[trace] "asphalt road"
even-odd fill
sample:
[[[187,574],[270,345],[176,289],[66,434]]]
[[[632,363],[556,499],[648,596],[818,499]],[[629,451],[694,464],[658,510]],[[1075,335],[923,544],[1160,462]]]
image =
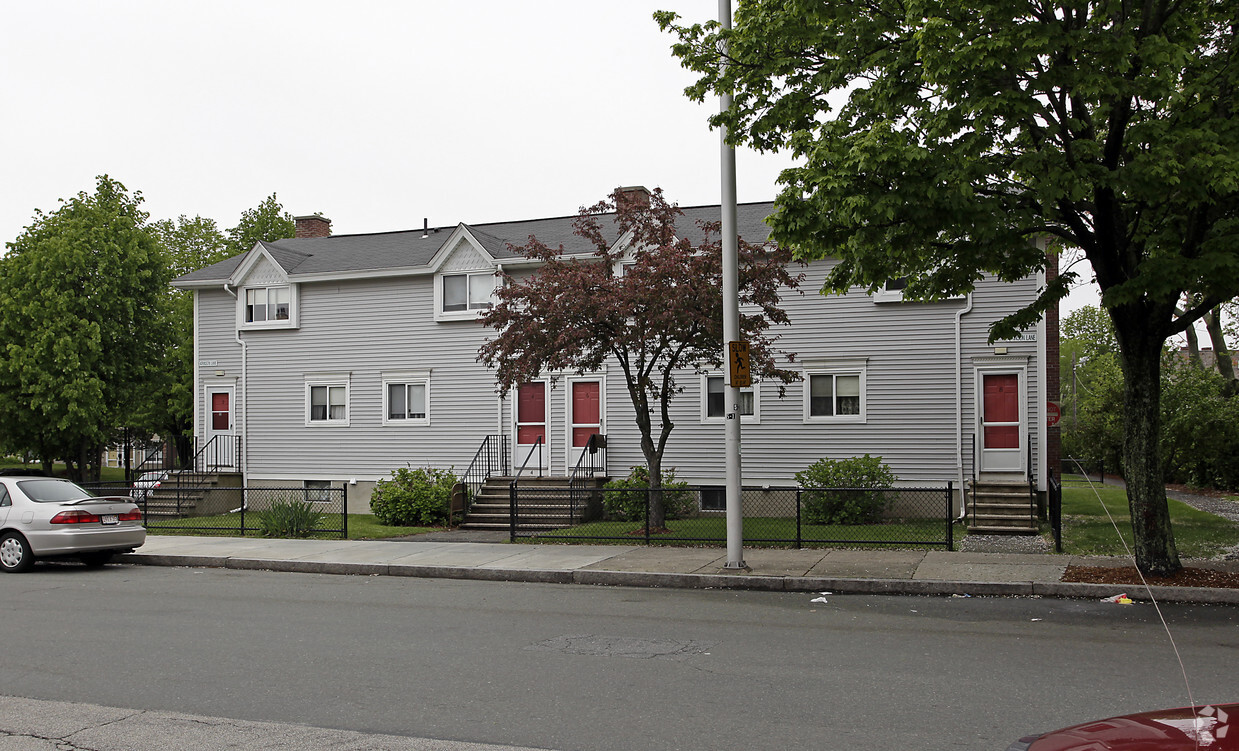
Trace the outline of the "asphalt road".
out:
[[[0,693],[16,696],[417,737],[576,751],[619,749],[1002,749],[1020,735],[1120,713],[1189,703],[1178,663],[1152,606],[1040,599],[839,596],[749,592],[639,589],[121,566],[94,571],[68,564],[0,578]],[[1239,607],[1164,606],[1198,703],[1239,698]]]

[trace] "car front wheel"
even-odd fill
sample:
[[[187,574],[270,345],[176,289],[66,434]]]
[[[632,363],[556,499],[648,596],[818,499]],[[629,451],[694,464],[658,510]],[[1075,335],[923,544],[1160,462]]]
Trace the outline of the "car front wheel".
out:
[[[0,569],[7,573],[20,573],[28,570],[34,564],[34,558],[28,543],[23,536],[15,532],[8,532],[0,536]]]

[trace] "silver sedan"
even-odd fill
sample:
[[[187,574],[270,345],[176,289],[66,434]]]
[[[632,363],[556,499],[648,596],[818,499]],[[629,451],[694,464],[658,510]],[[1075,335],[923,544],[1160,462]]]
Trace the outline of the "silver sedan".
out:
[[[132,499],[124,496],[97,497],[68,480],[45,477],[0,477],[0,571],[16,573],[28,570],[37,558],[77,558],[88,566],[97,567],[106,564],[114,554],[132,551],[145,542],[146,531],[142,525],[142,515]]]

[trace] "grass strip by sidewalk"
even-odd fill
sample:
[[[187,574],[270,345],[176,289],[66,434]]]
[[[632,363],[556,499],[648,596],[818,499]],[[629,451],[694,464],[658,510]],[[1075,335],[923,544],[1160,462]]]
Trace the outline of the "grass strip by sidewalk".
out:
[[[806,546],[823,545],[888,549],[905,547],[922,548],[928,545],[942,545],[945,541],[945,520],[909,520],[882,524],[828,525],[801,524],[801,543]],[[597,521],[563,529],[545,532],[526,540],[626,544],[644,544],[643,524],[639,522]],[[668,533],[652,534],[650,538],[653,543],[683,544],[704,543],[723,544],[727,540],[725,516],[712,516],[666,521]],[[743,521],[743,534],[746,547],[789,547],[796,540],[796,523],[794,518],[770,517],[746,517]],[[957,545],[963,531],[957,526],[954,531]]]
[[[255,529],[257,525],[257,513],[247,514],[245,535],[241,534],[240,515],[234,514],[160,520],[151,520],[146,526],[148,533],[154,535],[214,536],[232,536],[259,537],[263,536]],[[347,523],[348,539],[380,539],[427,533],[435,529],[427,527],[401,526],[389,526],[381,524],[373,514],[349,514]],[[339,532],[313,534],[311,539],[339,539]],[[332,514],[323,523],[335,528],[339,528],[339,514]]]
[[[1102,507],[1108,509],[1128,546],[1132,545],[1131,523],[1127,495],[1122,488],[1094,483],[1091,487],[1082,483],[1082,478],[1066,476],[1063,491],[1063,553],[1083,555],[1125,555],[1125,551]],[[1209,558],[1239,543],[1239,524],[1192,507],[1179,501],[1169,500],[1171,523],[1178,551],[1181,556],[1195,558]]]

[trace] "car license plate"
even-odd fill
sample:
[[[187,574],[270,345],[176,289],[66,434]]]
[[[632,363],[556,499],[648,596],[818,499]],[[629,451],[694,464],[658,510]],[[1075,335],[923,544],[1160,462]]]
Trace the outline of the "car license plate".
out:
[[[119,523],[118,515],[114,514],[107,514],[101,516],[101,520],[102,524],[107,525],[115,525]]]

